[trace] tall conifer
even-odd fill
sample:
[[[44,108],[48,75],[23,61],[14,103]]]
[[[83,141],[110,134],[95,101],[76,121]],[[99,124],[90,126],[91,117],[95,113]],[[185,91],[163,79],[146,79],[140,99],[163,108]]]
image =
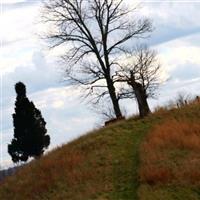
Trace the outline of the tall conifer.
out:
[[[29,157],[35,157],[35,158],[39,157],[43,154],[45,149],[49,146],[50,142],[50,137],[51,136],[47,135],[46,123],[39,110],[35,107],[34,103],[30,101],[26,96],[26,87],[22,82],[18,82],[15,86],[15,91],[16,89],[17,96],[15,104],[15,113],[13,114],[14,136],[11,142],[8,146],[8,153],[11,155],[13,162],[27,161]]]

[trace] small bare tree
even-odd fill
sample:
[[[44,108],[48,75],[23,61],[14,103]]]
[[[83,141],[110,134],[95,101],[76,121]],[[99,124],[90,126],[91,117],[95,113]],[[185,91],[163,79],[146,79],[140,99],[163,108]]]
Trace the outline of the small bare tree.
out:
[[[125,0],[45,0],[43,15],[43,21],[52,27],[47,37],[50,41],[53,47],[67,44],[65,55],[63,57],[67,64],[66,67],[66,78],[73,83],[85,86],[88,90],[88,95],[96,94],[96,102],[108,95],[111,100],[116,117],[121,118],[122,116],[119,104],[119,100],[113,79],[113,75],[115,72],[116,64],[116,58],[127,51],[128,47],[127,43],[132,39],[146,37],[146,33],[151,32],[152,30],[152,23],[147,19],[137,19],[133,16],[134,10],[137,8],[131,9],[125,5]]]
[[[135,50],[128,54],[127,58],[126,59],[128,60],[128,64],[124,65],[120,65],[119,69],[114,77],[114,82],[125,82],[130,87],[123,87],[121,88],[120,97],[121,99],[126,98],[136,98],[138,104],[140,117],[144,117],[150,113],[150,109],[147,100],[150,97],[155,97],[156,93],[155,93],[160,83],[159,77],[160,65],[158,62],[155,51],[151,50],[145,45],[138,45]]]
[[[177,96],[175,98],[175,103],[177,106],[177,108],[180,108],[188,104],[192,101],[192,95],[185,93],[187,92],[181,91],[179,92],[178,92]]]

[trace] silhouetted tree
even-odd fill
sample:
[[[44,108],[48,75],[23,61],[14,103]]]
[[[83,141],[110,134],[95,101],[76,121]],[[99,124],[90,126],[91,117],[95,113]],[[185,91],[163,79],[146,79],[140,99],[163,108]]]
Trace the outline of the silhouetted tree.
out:
[[[139,111],[140,117],[144,117],[150,113],[150,110],[147,99],[155,96],[155,93],[160,83],[160,77],[159,79],[160,69],[160,65],[157,59],[156,51],[150,49],[145,45],[138,45],[133,52],[130,52],[126,58],[127,62],[126,64],[121,64],[115,74],[114,78],[114,82],[122,82],[127,83],[128,87],[121,87],[120,99],[127,98],[135,98],[138,104]]]
[[[178,92],[177,96],[175,98],[175,103],[177,106],[177,108],[180,108],[186,105],[192,101],[192,96],[191,95],[184,92],[185,91],[182,91]]]
[[[33,102],[30,102],[26,95],[26,87],[22,82],[18,82],[15,86],[15,91],[16,89],[17,96],[15,104],[15,113],[13,114],[14,134],[14,138],[8,146],[8,153],[11,155],[13,162],[27,161],[29,157],[34,157],[36,158],[41,156],[46,148],[50,145],[50,136],[46,134],[47,130],[45,127],[46,123],[43,118],[40,111],[34,106]]]
[[[67,61],[66,70],[66,74],[67,80],[85,87],[88,91],[88,97],[94,96],[93,101],[96,105],[103,98],[109,97],[111,101],[116,118],[121,118],[122,116],[121,110],[119,104],[119,100],[115,85],[113,81],[113,76],[117,65],[116,60],[121,54],[125,54],[128,48],[127,43],[136,38],[141,38],[145,37],[147,33],[152,31],[152,25],[149,19],[136,19],[133,15],[136,8],[131,8],[126,5],[126,0],[90,0],[86,1],[80,0],[45,0],[43,17],[45,23],[49,24],[52,27],[47,36],[51,43],[53,48],[67,44],[66,52],[62,58]]]

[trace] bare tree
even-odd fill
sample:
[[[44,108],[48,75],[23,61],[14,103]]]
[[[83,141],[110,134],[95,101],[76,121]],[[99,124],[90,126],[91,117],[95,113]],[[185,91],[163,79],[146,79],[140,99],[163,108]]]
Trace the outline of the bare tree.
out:
[[[120,97],[121,99],[126,98],[136,98],[138,105],[139,109],[140,117],[144,117],[150,113],[150,109],[147,100],[150,97],[155,97],[156,93],[155,93],[160,83],[159,76],[160,69],[160,65],[157,59],[156,52],[152,50],[151,50],[145,45],[138,45],[135,50],[128,54],[126,59],[129,62],[125,65],[118,65],[120,66],[114,77],[114,82],[125,82],[130,87],[123,87],[121,88]]]
[[[119,104],[119,100],[113,79],[113,74],[115,74],[116,62],[116,58],[127,51],[128,47],[127,43],[132,39],[146,37],[148,32],[152,32],[152,23],[147,19],[136,19],[133,15],[136,8],[132,9],[125,5],[125,0],[45,0],[43,16],[43,21],[52,27],[47,37],[51,41],[52,47],[55,47],[67,44],[65,55],[63,57],[67,64],[66,69],[66,78],[73,83],[85,86],[88,90],[88,96],[95,94],[96,103],[106,96],[110,97],[112,102],[114,111],[117,118],[121,118],[122,116]]]
[[[191,94],[187,94],[187,93],[183,91],[179,91],[181,92],[178,92],[177,96],[175,98],[175,104],[176,104],[178,108],[182,107],[190,103],[192,100],[193,99]]]

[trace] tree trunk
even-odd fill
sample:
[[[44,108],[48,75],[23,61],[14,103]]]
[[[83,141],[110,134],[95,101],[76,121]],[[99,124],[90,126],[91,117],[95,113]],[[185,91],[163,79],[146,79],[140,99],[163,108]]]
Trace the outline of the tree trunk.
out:
[[[146,116],[150,113],[150,109],[148,104],[146,96],[142,93],[138,92],[140,91],[135,91],[135,93],[139,109],[139,113],[141,118],[145,117]]]
[[[122,118],[122,114],[119,106],[119,102],[116,95],[115,88],[113,82],[110,78],[108,78],[106,79],[107,83],[108,89],[111,99],[111,100],[113,104],[114,111],[117,119],[121,119]]]
[[[133,82],[129,85],[131,85],[134,91],[138,105],[139,110],[139,114],[141,118],[145,117],[146,116],[151,112],[147,101],[147,96],[141,84],[136,82]]]

